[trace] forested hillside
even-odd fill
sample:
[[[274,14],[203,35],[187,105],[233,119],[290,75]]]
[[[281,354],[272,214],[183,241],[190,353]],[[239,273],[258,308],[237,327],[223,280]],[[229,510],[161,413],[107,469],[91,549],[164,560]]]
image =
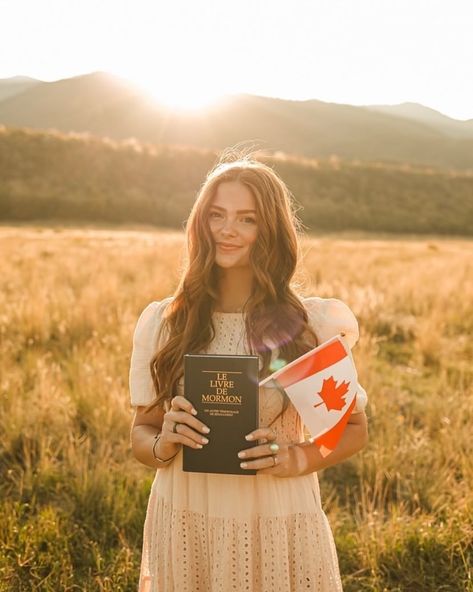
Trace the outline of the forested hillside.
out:
[[[284,152],[304,157],[325,159],[337,154],[342,159],[428,166],[473,171],[473,130],[468,122],[460,122],[421,110],[422,116],[398,109],[385,111],[350,105],[329,103],[314,99],[300,101],[244,94],[228,95],[220,101],[204,109],[195,111],[180,111],[161,104],[128,81],[104,72],[95,72],[52,82],[41,82],[1,101],[2,88],[6,85],[11,92],[11,81],[0,81],[0,124],[10,127],[24,127],[65,132],[87,132],[100,137],[108,137],[118,140],[134,137],[143,142],[190,146],[212,150],[221,150],[242,141],[252,140],[266,150]]]
[[[133,140],[119,142],[87,135],[50,133],[21,129],[0,128],[0,219],[9,221],[30,220],[62,220],[128,223],[147,223],[164,227],[182,227],[206,173],[220,157],[216,152],[196,148],[146,144]],[[307,229],[329,231],[352,230],[404,233],[428,233],[473,235],[473,174],[422,168],[390,166],[379,163],[362,163],[334,158],[327,160],[301,159],[279,154],[260,158],[276,169],[288,185],[300,207],[299,214]]]

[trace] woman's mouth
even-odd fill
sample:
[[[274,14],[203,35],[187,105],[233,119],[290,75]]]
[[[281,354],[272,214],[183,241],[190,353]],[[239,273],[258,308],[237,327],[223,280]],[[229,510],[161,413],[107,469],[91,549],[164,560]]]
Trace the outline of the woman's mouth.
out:
[[[229,252],[237,250],[242,247],[235,245],[234,245],[222,243],[218,243],[217,246],[223,251],[227,251]]]

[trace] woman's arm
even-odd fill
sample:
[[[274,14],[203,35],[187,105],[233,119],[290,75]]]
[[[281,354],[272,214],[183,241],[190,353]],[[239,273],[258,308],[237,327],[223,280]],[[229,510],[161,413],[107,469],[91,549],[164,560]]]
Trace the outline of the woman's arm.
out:
[[[131,430],[130,440],[133,454],[138,461],[152,468],[159,468],[167,466],[168,462],[161,462],[156,459],[153,453],[153,447],[157,433],[162,434],[155,447],[154,454],[165,461],[176,455],[182,444],[194,448],[202,448],[209,440],[202,434],[208,434],[209,428],[195,417],[192,404],[182,396],[177,396],[172,399],[170,410],[165,413],[160,407],[155,407],[149,412],[145,414],[145,407],[138,406],[136,411]]]
[[[258,473],[284,477],[294,477],[308,474],[339,463],[353,455],[366,446],[368,439],[367,419],[364,411],[351,415],[342,437],[334,451],[324,458],[319,451],[318,447],[312,442],[307,442],[295,444],[281,444],[277,442],[271,428],[260,428],[247,436],[247,440],[265,440],[266,443],[240,452],[239,457],[243,459],[242,468],[247,469],[257,469]],[[279,450],[275,453],[269,448],[272,443],[278,443]],[[274,464],[274,456],[277,460],[277,464]]]
[[[137,406],[131,429],[130,438],[131,447],[133,455],[138,461],[147,466],[153,468],[159,468],[165,465],[154,458],[152,450],[156,434],[161,431],[163,419],[163,411],[155,407],[149,413],[145,413],[146,406]]]
[[[335,449],[328,456],[324,457],[321,454],[318,447],[310,441],[295,445],[296,462],[299,475],[304,475],[332,466],[341,462],[354,455],[366,446],[368,441],[368,434],[367,419],[365,411],[351,415],[347,425],[341,438]]]

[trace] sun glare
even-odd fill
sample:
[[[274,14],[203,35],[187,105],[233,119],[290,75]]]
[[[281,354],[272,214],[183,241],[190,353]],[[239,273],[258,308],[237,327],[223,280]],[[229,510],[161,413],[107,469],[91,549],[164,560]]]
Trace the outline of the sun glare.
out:
[[[174,110],[183,111],[196,111],[203,110],[217,103],[223,98],[223,94],[215,89],[205,87],[201,88],[196,88],[191,84],[173,85],[165,84],[159,83],[149,83],[141,85],[153,101],[166,107]]]

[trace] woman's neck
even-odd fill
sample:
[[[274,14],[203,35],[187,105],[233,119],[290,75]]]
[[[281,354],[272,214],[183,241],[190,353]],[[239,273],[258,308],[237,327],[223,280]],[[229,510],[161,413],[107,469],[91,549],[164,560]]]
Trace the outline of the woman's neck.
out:
[[[253,278],[252,270],[246,268],[234,268],[236,269],[221,270],[218,279],[218,284],[219,298],[216,304],[216,310],[223,312],[240,312],[243,308],[251,294]]]

